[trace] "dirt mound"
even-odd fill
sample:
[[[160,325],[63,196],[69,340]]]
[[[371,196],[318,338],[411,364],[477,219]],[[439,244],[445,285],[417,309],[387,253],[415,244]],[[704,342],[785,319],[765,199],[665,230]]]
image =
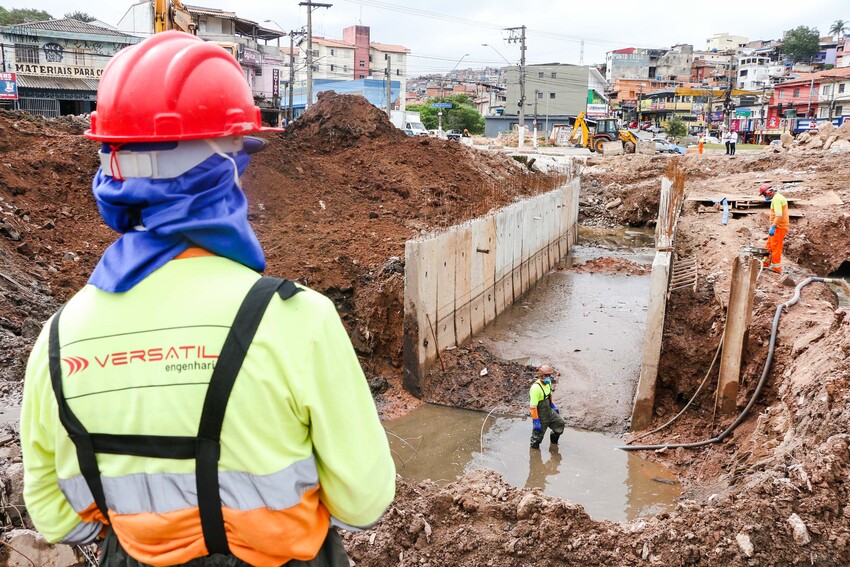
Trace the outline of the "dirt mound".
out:
[[[481,345],[474,344],[468,347],[463,347],[443,352],[438,363],[431,368],[423,388],[422,397],[427,402],[485,411],[498,408],[501,415],[515,414],[518,407],[524,407],[527,402],[529,389],[535,378],[535,367],[503,360],[496,357]]]
[[[309,107],[303,115],[286,129],[282,137],[289,145],[304,149],[308,148],[317,153],[328,153],[357,144],[362,137],[371,138],[382,138],[388,141],[400,141],[407,136],[392,124],[386,114],[371,104],[363,96],[338,94],[332,91],[319,93],[317,103]]]
[[[819,125],[818,129],[801,133],[795,139],[790,135],[783,134],[780,146],[769,146],[766,151],[776,152],[787,151],[794,153],[808,151],[829,152],[834,154],[850,152],[850,122],[845,122],[837,129],[832,123],[828,122]]]

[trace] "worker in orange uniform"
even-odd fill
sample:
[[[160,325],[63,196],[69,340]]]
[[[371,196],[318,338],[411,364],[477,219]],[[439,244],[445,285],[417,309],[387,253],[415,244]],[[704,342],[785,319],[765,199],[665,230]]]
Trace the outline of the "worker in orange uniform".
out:
[[[765,198],[770,204],[770,227],[768,233],[768,238],[766,246],[770,254],[770,259],[763,262],[763,266],[768,267],[777,274],[782,272],[781,260],[783,249],[784,240],[790,225],[790,220],[788,210],[788,201],[782,194],[775,191],[772,186],[766,184],[759,187],[759,194]]]
[[[551,380],[555,373],[553,368],[549,365],[544,364],[537,369],[536,378],[529,391],[530,401],[530,411],[533,422],[533,427],[530,445],[532,449],[538,449],[544,437],[547,428],[551,429],[550,440],[550,449],[557,449],[558,441],[564,430],[565,423],[551,397]]]
[[[84,545],[104,535],[102,567],[175,566],[349,566],[337,528],[361,529],[378,521],[394,497],[395,470],[387,441],[356,355],[331,300],[283,278],[261,277],[265,256],[247,218],[247,203],[239,180],[262,141],[246,136],[262,130],[260,114],[237,61],[222,48],[180,31],[161,32],[116,54],[103,71],[88,138],[102,142],[100,167],[92,189],[105,223],[122,235],[104,253],[87,284],[47,322],[33,349],[27,366],[21,421],[26,507],[36,527],[49,541]]]

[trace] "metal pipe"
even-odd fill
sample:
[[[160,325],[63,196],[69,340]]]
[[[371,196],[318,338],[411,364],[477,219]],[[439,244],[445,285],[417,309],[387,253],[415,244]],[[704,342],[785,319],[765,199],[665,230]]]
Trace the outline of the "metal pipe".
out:
[[[774,317],[771,332],[767,357],[761,377],[748,403],[734,422],[716,437],[696,442],[686,443],[676,443],[649,445],[624,445],[616,448],[628,451],[639,450],[656,450],[670,448],[695,448],[719,442],[725,438],[741,424],[758,398],[763,387],[766,382],[772,365],[775,348],[776,336],[779,321],[783,308],[789,308],[799,301],[802,288],[813,282],[833,283],[847,287],[846,281],[836,278],[809,277],[796,286],[792,298],[785,302],[778,305]]]

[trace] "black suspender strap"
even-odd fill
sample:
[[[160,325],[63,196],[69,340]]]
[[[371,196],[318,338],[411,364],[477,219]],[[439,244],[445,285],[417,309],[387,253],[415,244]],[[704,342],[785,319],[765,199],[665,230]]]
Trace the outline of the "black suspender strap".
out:
[[[107,521],[109,519],[105,496],[92,440],[85,428],[69,407],[63,392],[61,360],[58,326],[61,314],[65,306],[63,305],[53,317],[49,332],[49,370],[52,386],[57,402],[60,421],[68,433],[75,446],[81,473],[89,487],[96,505]]]
[[[268,304],[276,292],[288,283],[290,295],[300,291],[290,282],[274,278],[262,278],[255,283],[240,307],[223,346],[206,394],[197,437],[196,482],[201,523],[207,548],[210,554],[220,553],[225,554],[229,553],[224,526],[219,488],[218,465],[220,454],[220,434],[230,394],[245,357]],[[297,291],[291,292],[292,287]]]
[[[268,305],[276,292],[284,301],[301,291],[293,282],[276,278],[262,277],[256,282],[241,304],[221,351],[207,390],[197,436],[193,437],[89,433],[69,407],[63,391],[61,361],[58,325],[63,306],[52,319],[49,336],[49,368],[52,386],[58,404],[60,421],[67,431],[76,448],[80,469],[98,507],[108,521],[108,510],[95,453],[120,454],[151,458],[196,459],[196,484],[199,511],[205,543],[209,554],[230,554],[222,514],[218,474],[218,462],[220,455],[220,435],[229,397],[243,362]]]

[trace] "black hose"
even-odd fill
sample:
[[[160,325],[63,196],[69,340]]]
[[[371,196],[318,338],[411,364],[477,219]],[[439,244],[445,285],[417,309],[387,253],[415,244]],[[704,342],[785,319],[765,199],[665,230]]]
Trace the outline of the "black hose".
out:
[[[771,332],[767,357],[761,377],[748,403],[733,423],[721,433],[715,437],[697,442],[685,443],[671,443],[651,445],[623,445],[616,448],[628,451],[639,450],[656,450],[668,448],[695,448],[719,442],[725,438],[743,422],[750,410],[757,400],[770,372],[774,356],[776,337],[779,321],[783,308],[791,307],[799,301],[802,288],[813,282],[826,282],[837,283],[833,278],[809,277],[796,286],[793,297],[786,302],[778,305],[774,317]]]

